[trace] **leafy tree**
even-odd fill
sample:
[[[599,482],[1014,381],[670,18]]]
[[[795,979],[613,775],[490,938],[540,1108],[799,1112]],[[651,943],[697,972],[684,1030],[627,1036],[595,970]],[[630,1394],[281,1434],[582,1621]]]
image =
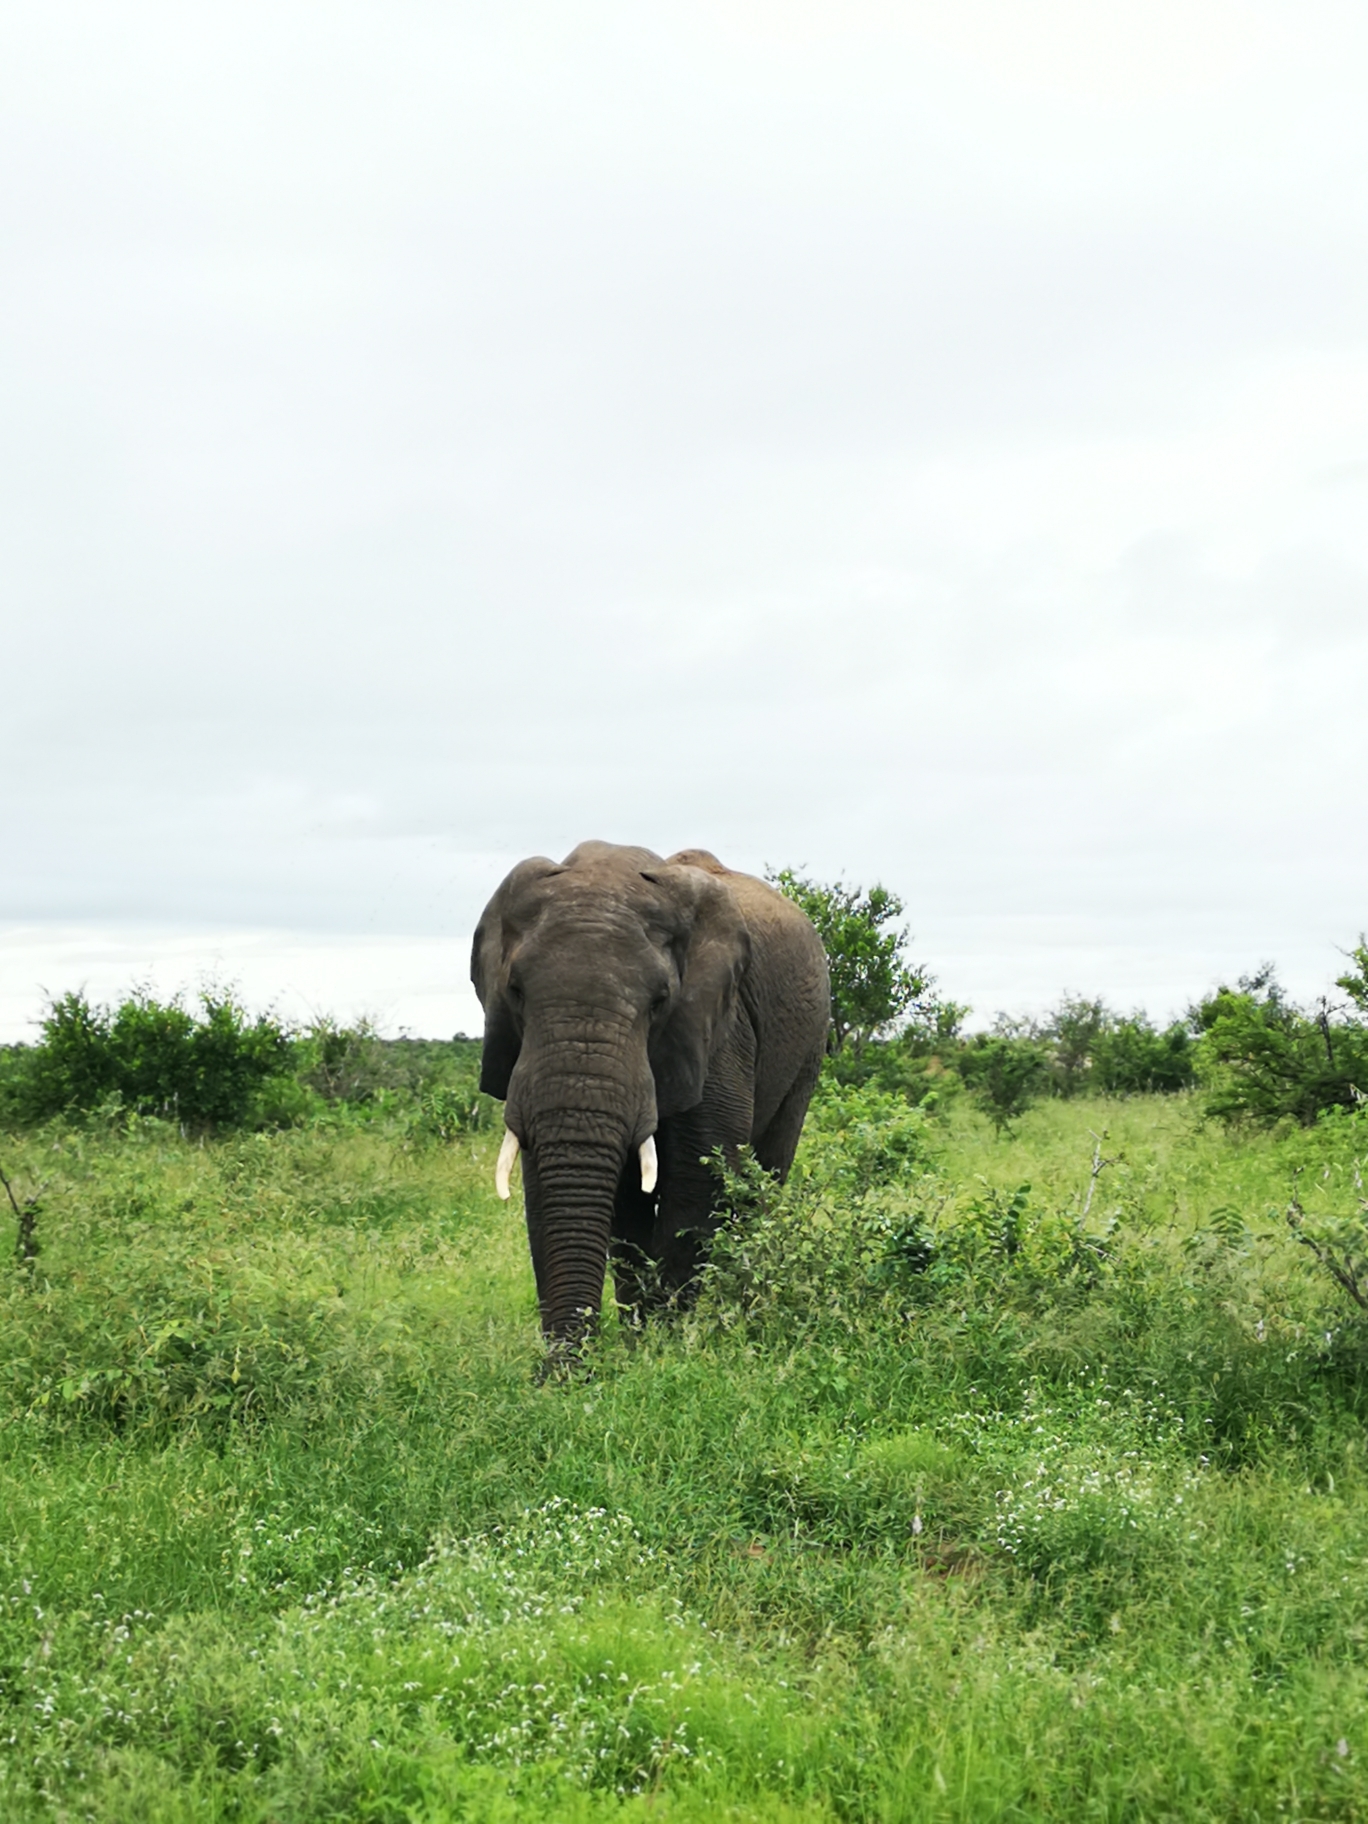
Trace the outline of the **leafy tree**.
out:
[[[832,1022],[828,1049],[838,1055],[848,1042],[857,1058],[873,1036],[886,1032],[923,999],[933,982],[927,971],[906,961],[907,931],[895,924],[905,910],[901,899],[877,883],[866,893],[861,887],[816,882],[785,869],[766,877],[811,919],[826,949],[831,975]]]
[[[1114,1016],[1102,999],[1066,995],[1045,1023],[1041,1035],[1051,1042],[1052,1060],[1059,1093],[1068,1096],[1084,1088],[1091,1076],[1095,1051],[1099,1040],[1114,1023]]]
[[[1223,986],[1192,1010],[1191,1021],[1200,1036],[1196,1048],[1198,1072],[1207,1087],[1207,1112],[1230,1123],[1245,1121],[1266,1126],[1287,1118],[1308,1126],[1325,1110],[1360,1104],[1368,1081],[1368,1029],[1360,1019],[1336,1019],[1325,999],[1312,1011],[1289,1001],[1269,963],[1231,988]],[[1357,1002],[1360,976],[1348,975],[1340,982]],[[1356,959],[1365,951],[1362,943],[1354,954]]]
[[[1191,1034],[1181,1021],[1160,1033],[1142,1012],[1120,1017],[1099,998],[1066,996],[1033,1034],[1047,1042],[1050,1050],[1054,1092],[1065,1097],[1091,1090],[1111,1094],[1173,1092],[1189,1087],[1194,1079]]]
[[[1358,966],[1337,978],[1336,985],[1347,993],[1360,1016],[1368,1017],[1368,936],[1361,934],[1359,942],[1347,955]]]

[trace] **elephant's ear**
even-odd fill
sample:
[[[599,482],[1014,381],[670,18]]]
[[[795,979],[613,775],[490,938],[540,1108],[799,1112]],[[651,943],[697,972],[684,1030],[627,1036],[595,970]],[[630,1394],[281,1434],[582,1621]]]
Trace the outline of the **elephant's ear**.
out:
[[[511,940],[535,917],[535,906],[529,903],[529,888],[562,869],[547,858],[537,857],[520,863],[505,879],[486,908],[475,933],[472,950],[471,978],[486,1015],[479,1090],[500,1100],[505,1099],[521,1046],[521,1028],[507,997],[507,961]]]
[[[735,895],[725,883],[691,867],[666,867],[649,876],[660,885],[678,886],[685,916],[677,953],[681,976],[680,997],[650,1048],[659,1116],[664,1117],[693,1107],[701,1100],[711,1058],[735,1014],[737,990],[750,962],[751,937]]]

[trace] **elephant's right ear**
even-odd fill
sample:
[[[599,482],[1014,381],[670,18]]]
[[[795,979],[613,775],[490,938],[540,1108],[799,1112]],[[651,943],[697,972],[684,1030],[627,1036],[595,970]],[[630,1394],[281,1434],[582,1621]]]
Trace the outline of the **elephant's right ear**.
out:
[[[474,935],[471,963],[471,979],[486,1014],[479,1090],[502,1101],[507,1095],[509,1082],[521,1049],[521,1031],[506,994],[507,951],[511,939],[531,914],[525,902],[529,887],[562,869],[545,857],[536,857],[520,863],[505,879],[487,906]]]
[[[471,976],[486,1013],[479,1086],[481,1092],[500,1100],[506,1099],[510,1079],[520,1052],[521,1038],[506,997],[499,986],[501,941],[501,930],[496,922],[491,931],[487,914],[475,934],[472,955]]]

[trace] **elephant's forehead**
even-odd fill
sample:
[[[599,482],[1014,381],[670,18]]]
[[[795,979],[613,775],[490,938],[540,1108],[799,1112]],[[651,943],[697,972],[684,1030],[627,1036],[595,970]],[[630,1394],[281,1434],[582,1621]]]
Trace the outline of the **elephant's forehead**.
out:
[[[667,901],[639,879],[636,891],[624,892],[621,882],[560,879],[555,883],[560,890],[545,897],[534,929],[542,941],[581,947],[612,942],[619,948],[645,947],[669,931],[676,919]]]

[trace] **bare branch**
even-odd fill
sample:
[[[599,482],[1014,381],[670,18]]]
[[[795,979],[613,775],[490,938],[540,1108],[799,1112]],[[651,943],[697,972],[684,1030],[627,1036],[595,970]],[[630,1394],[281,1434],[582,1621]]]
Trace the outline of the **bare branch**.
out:
[[[1294,1190],[1287,1212],[1287,1220],[1297,1242],[1306,1247],[1346,1294],[1364,1311],[1368,1313],[1368,1286],[1364,1285],[1351,1260],[1338,1257],[1313,1236],[1304,1232],[1301,1226],[1305,1212]]]
[[[1109,1130],[1104,1128],[1101,1136],[1089,1129],[1091,1137],[1095,1140],[1095,1147],[1087,1189],[1081,1213],[1085,1219],[1088,1215],[1098,1179],[1104,1170],[1120,1161],[1121,1156],[1103,1157],[1101,1149]]]
[[[22,1266],[31,1266],[39,1252],[36,1229],[39,1201],[49,1181],[44,1181],[36,1191],[26,1196],[21,1205],[8,1178],[0,1169],[0,1180],[16,1219],[17,1227],[15,1250],[16,1259]]]

